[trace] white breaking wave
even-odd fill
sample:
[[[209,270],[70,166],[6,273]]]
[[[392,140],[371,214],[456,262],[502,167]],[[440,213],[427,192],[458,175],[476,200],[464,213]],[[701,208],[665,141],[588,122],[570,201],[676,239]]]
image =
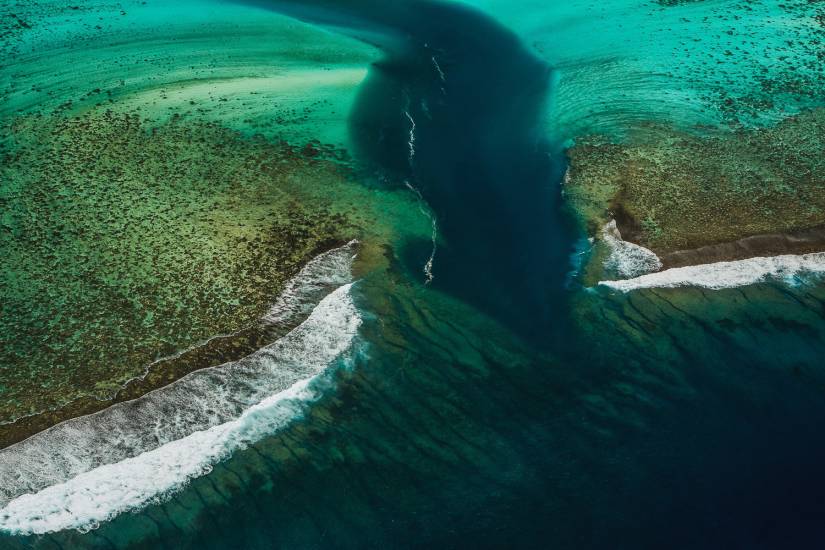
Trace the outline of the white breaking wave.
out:
[[[442,85],[440,88],[442,95],[446,95],[446,90],[444,86],[446,83],[446,76],[435,56],[432,56],[431,59],[436,70]]]
[[[636,277],[659,270],[662,266],[662,262],[654,252],[641,246],[622,240],[621,235],[617,228],[615,220],[611,220],[602,230],[602,240],[608,245],[610,253],[604,264],[606,268],[614,271],[621,277]]]
[[[772,257],[757,257],[735,261],[721,262],[668,269],[626,280],[602,281],[598,284],[625,292],[647,288],[667,288],[691,286],[714,290],[744,286],[771,280],[783,281],[792,283],[805,276],[820,276],[825,274],[825,253],[813,253],[802,255],[784,255]]]
[[[182,487],[189,479],[208,473],[213,464],[284,425],[300,413],[305,401],[318,396],[310,383],[350,347],[362,321],[350,295],[351,284],[343,285],[321,300],[305,321],[279,340],[238,361],[192,373],[174,383],[129,402],[117,404],[99,413],[67,421],[0,452],[0,530],[16,534],[37,534],[72,528],[90,529],[124,511],[137,509]],[[318,281],[337,281],[344,269],[348,276],[352,255],[346,248],[319,258],[326,266],[308,265],[306,269],[322,276]]]
[[[352,240],[344,246],[322,253],[308,262],[297,275],[289,280],[273,305],[260,321],[267,324],[290,324],[300,317],[308,314],[321,297],[332,288],[345,284],[350,280],[350,268],[358,240]],[[165,362],[179,358],[184,355],[218,340],[235,337],[252,326],[247,326],[230,333],[213,335],[173,354],[161,357],[145,365],[143,373],[126,381],[119,388],[97,396],[100,401],[114,400],[118,392],[137,380],[145,379],[152,369]],[[36,416],[46,411],[40,411],[35,413],[24,415],[10,421],[0,422],[0,425],[13,423],[28,417]],[[54,410],[70,405],[70,401],[50,410]],[[0,487],[0,503],[2,496],[2,487]],[[0,471],[0,484],[3,475]]]
[[[272,324],[283,323],[290,323],[295,317],[309,314],[323,295],[331,289],[347,283],[351,280],[351,273],[352,263],[355,256],[357,241],[353,240],[341,247],[322,253],[314,258],[304,266],[298,274],[287,282],[284,289],[263,319],[264,321]]]

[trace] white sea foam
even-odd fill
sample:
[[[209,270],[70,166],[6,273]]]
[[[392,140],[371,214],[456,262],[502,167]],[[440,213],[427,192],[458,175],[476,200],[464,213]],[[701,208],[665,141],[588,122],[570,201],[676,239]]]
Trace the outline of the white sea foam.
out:
[[[406,186],[416,195],[419,201],[419,210],[431,220],[431,240],[432,246],[430,255],[423,267],[423,271],[425,276],[425,284],[429,284],[434,280],[433,270],[433,266],[437,250],[438,230],[437,221],[434,215],[425,207],[426,203],[420,190],[407,181],[405,181]]]
[[[409,132],[408,145],[409,152],[408,153],[408,160],[410,164],[412,164],[416,153],[415,146],[415,136],[416,124],[413,118],[409,112],[405,110],[405,114],[409,121],[411,125]]]
[[[341,247],[322,253],[314,258],[294,277],[289,280],[284,289],[266,315],[263,320],[269,323],[289,323],[297,316],[307,315],[315,306],[323,295],[331,289],[342,285],[350,281],[352,262],[354,258],[357,241],[353,240]]]
[[[793,283],[806,276],[822,276],[825,272],[825,253],[814,253],[802,255],[784,255],[772,257],[758,257],[735,261],[721,262],[669,269],[625,280],[602,281],[598,284],[625,292],[647,288],[666,288],[692,286],[715,290],[749,285],[770,280],[784,281]]]
[[[304,399],[312,395],[305,380],[285,391],[277,394],[244,412],[241,418],[198,432],[137,456],[112,464],[104,465],[79,475],[66,482],[51,486],[35,494],[25,494],[15,499],[0,511],[0,529],[15,535],[40,534],[74,528],[83,531],[91,529],[121,513],[141,508],[163,495],[180,488],[191,479],[209,473],[212,464],[226,457],[234,451],[285,424],[297,413],[296,408],[287,399]]]
[[[289,280],[283,291],[269,310],[260,321],[267,324],[275,325],[280,324],[291,325],[298,318],[308,315],[316,303],[331,289],[350,281],[350,268],[357,244],[355,239],[343,246],[323,253],[308,262],[297,275]],[[102,401],[113,400],[120,389],[137,380],[143,379],[160,364],[180,357],[215,341],[234,337],[251,327],[247,326],[231,333],[217,334],[167,356],[161,357],[147,364],[141,374],[128,380],[120,388],[95,396]],[[7,422],[0,422],[0,425],[13,423],[28,417],[36,416],[46,411],[41,411],[36,413],[28,414]],[[63,407],[69,405],[70,401],[59,405]],[[0,488],[0,498],[2,498],[2,488]]]
[[[122,512],[142,507],[157,497],[176,490],[192,478],[206,473],[212,464],[288,422],[302,410],[301,402],[316,396],[310,381],[325,371],[326,367],[349,348],[361,322],[350,295],[351,283],[338,288],[320,301],[306,320],[282,338],[239,361],[191,373],[176,382],[133,401],[121,403],[93,415],[67,421],[0,452],[0,530],[20,534],[42,533],[70,528],[87,529]],[[335,281],[350,269],[344,254],[334,254],[321,258],[326,267],[306,266],[321,276],[313,282]]]
[[[602,240],[608,245],[610,253],[604,264],[607,269],[614,271],[621,277],[631,278],[656,271],[662,268],[662,262],[654,252],[641,246],[622,240],[621,235],[617,228],[615,220],[611,220],[602,230]]]
[[[437,60],[435,56],[432,56],[431,59],[439,77],[442,83],[446,83],[446,76]]]

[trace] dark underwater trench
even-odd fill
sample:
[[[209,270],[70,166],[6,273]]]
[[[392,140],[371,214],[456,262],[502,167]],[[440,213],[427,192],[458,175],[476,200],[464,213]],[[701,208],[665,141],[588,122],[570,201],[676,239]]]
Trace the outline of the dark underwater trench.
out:
[[[457,4],[430,1],[402,2],[317,0],[312,2],[250,2],[298,18],[331,26],[381,47],[386,58],[371,67],[349,118],[350,130],[358,157],[396,184],[405,184],[420,192],[436,216],[438,234],[447,245],[438,250],[433,268],[433,287],[459,297],[495,317],[539,347],[545,347],[560,331],[564,298],[564,284],[573,238],[560,204],[560,186],[565,164],[560,145],[552,142],[542,124],[550,90],[551,68],[527,50],[515,34],[479,11]],[[417,274],[431,252],[432,242],[410,243],[400,255]]]

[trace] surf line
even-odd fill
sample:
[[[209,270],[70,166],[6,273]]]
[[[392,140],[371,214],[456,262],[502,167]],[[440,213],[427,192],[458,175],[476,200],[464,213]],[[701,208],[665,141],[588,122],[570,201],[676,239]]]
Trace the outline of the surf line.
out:
[[[432,246],[430,255],[428,259],[425,263],[423,269],[425,276],[425,285],[429,285],[434,280],[433,269],[433,265],[437,249],[437,244],[438,232],[437,221],[435,217],[428,208],[425,208],[426,202],[420,190],[414,186],[407,180],[405,180],[406,187],[412,191],[416,196],[419,202],[419,208],[422,213],[430,219],[432,228],[431,237]]]
[[[598,285],[624,292],[628,292],[641,289],[660,288],[695,287],[716,290],[739,287],[772,281],[783,282],[792,286],[811,278],[821,279],[825,273],[825,253],[811,253],[802,255],[784,255],[769,257],[755,257],[741,260],[727,261],[673,268],[626,279],[599,281]]]
[[[351,297],[351,267],[354,256],[352,247],[343,247],[319,256],[304,268],[282,300],[299,309],[312,307],[303,298],[313,298],[330,284],[338,287],[314,305],[308,318],[283,337],[240,360],[194,372],[169,385],[131,401],[120,403],[97,413],[67,421],[0,451],[0,532],[22,535],[39,534],[67,529],[89,530],[123,512],[140,509],[183,488],[191,479],[208,474],[214,464],[229,457],[232,453],[269,435],[303,414],[311,402],[320,397],[331,381],[327,375],[339,364],[348,364],[362,318]]]

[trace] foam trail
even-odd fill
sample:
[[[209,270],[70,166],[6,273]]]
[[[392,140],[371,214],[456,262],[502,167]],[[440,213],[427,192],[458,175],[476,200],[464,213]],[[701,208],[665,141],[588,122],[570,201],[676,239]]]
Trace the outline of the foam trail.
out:
[[[419,210],[430,219],[432,228],[431,235],[432,248],[431,253],[423,268],[425,276],[425,285],[430,284],[434,278],[433,271],[433,266],[437,248],[438,231],[436,218],[431,212],[423,207],[426,203],[420,191],[406,180],[405,185],[416,195],[419,201]]]
[[[13,499],[0,510],[0,530],[16,534],[39,534],[72,528],[89,529],[123,512],[143,507],[159,497],[179,489],[191,479],[209,473],[212,465],[286,424],[302,411],[305,402],[319,395],[310,383],[323,372],[329,363],[348,349],[362,321],[350,297],[351,283],[341,287],[322,300],[307,320],[282,339],[245,359],[242,366],[224,380],[252,373],[255,383],[265,381],[264,373],[284,380],[283,369],[294,374],[282,389],[245,408],[236,418],[190,434],[119,462],[102,465],[32,494],[24,494]],[[220,390],[210,384],[209,391]]]
[[[667,288],[693,286],[714,290],[738,287],[773,280],[795,283],[800,277],[825,275],[825,253],[813,253],[802,255],[784,255],[772,257],[758,257],[735,261],[721,262],[670,269],[625,280],[602,281],[598,284],[625,292],[647,288]]]
[[[292,322],[298,316],[309,314],[322,297],[332,289],[350,282],[352,262],[355,256],[357,241],[353,240],[341,247],[320,254],[307,263],[297,275],[289,280],[284,289],[263,319],[267,323],[275,324]]]
[[[409,133],[408,148],[409,146],[409,154],[408,159],[410,164],[412,164],[416,153],[415,148],[415,136],[416,124],[414,120],[409,111],[405,110],[404,113],[410,122],[411,126]]]
[[[297,275],[289,280],[284,289],[270,309],[258,322],[270,325],[292,325],[301,317],[308,315],[316,303],[331,289],[344,284],[350,280],[350,265],[355,252],[357,241],[353,240],[343,246],[320,254],[308,262]],[[145,366],[144,372],[124,382],[119,388],[97,396],[102,401],[114,400],[118,392],[137,380],[145,379],[152,369],[165,362],[179,358],[184,355],[218,340],[231,338],[252,327],[246,326],[234,332],[214,335],[176,352],[156,359]],[[11,424],[28,417],[36,416],[46,411],[40,411],[0,423],[0,425]],[[0,485],[2,485],[2,470],[0,470]],[[0,502],[2,502],[2,487],[0,487]],[[62,407],[68,405],[70,401],[56,407]]]
[[[328,365],[348,349],[361,321],[349,295],[350,284],[328,293],[312,311],[307,319],[279,340],[238,361],[192,373],[173,383],[129,402],[117,404],[94,415],[72,419],[0,451],[0,529],[20,533],[36,533],[72,527],[85,528],[122,511],[142,505],[155,497],[178,487],[197,473],[192,463],[183,463],[179,451],[204,468],[250,440],[239,437],[255,427],[244,423],[242,434],[236,424],[268,403],[267,407],[296,396],[300,386],[324,371]],[[353,255],[351,244],[313,259],[294,280],[269,314],[280,320],[306,308],[306,301],[329,285],[339,285],[343,278],[348,279]],[[127,490],[121,507],[102,493],[99,501],[80,498],[79,494],[95,495],[94,483],[117,495]],[[59,513],[33,515],[37,509],[51,510],[53,505],[71,511],[70,515],[58,517]],[[145,464],[164,473],[141,479]],[[212,433],[212,447],[206,448],[200,433]],[[157,457],[170,461],[166,467],[155,464]],[[230,443],[219,437],[221,433],[234,440]],[[302,389],[299,397],[306,397],[308,389]],[[261,424],[263,434],[270,424]]]
[[[446,90],[444,86],[446,83],[446,76],[437,60],[435,54],[431,58],[434,66],[439,76],[441,83],[440,89],[442,93],[442,95],[446,95]]]

